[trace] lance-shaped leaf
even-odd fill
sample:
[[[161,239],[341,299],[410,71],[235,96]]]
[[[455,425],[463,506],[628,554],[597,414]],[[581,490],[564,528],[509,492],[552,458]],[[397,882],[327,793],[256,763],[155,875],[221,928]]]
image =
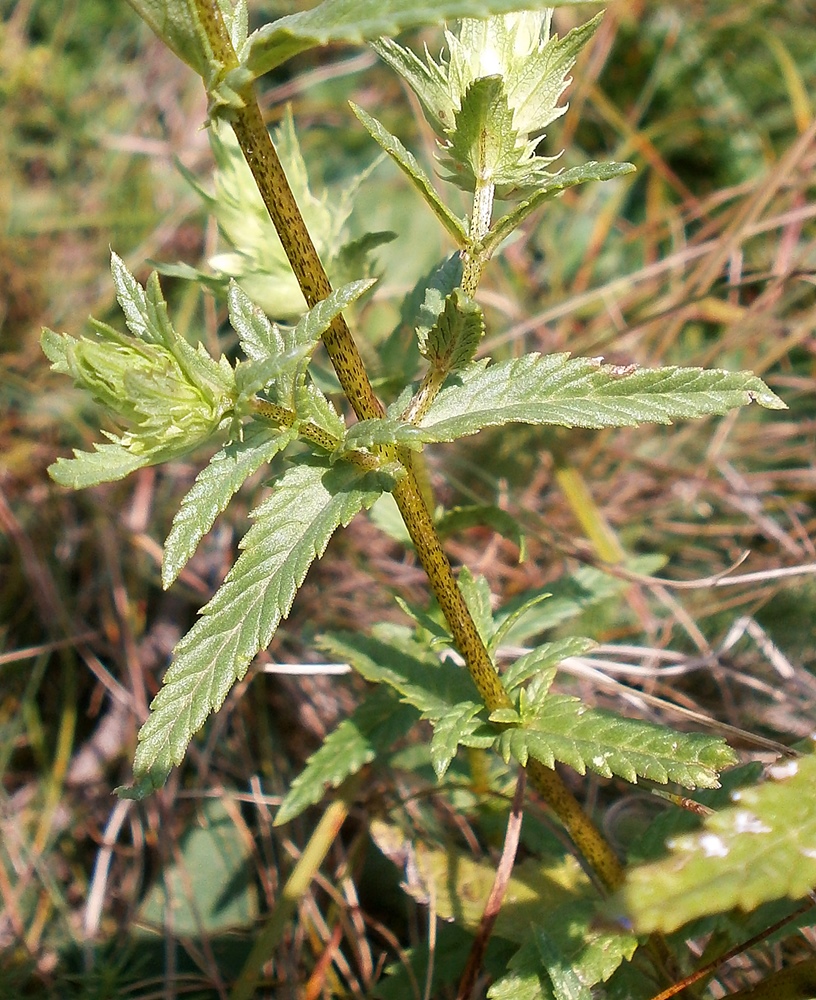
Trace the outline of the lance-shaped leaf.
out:
[[[322,799],[327,786],[336,788],[349,776],[358,772],[362,767],[391,750],[399,739],[405,735],[418,718],[418,713],[410,706],[400,704],[392,692],[386,688],[380,687],[373,691],[365,701],[324,740],[320,748],[309,758],[303,771],[294,780],[285,796],[275,817],[275,825],[281,825],[292,820],[304,810]]]
[[[416,159],[404,146],[399,139],[390,133],[375,119],[355,104],[351,103],[352,110],[374,139],[395,162],[415,186],[435,215],[459,246],[463,248],[468,245],[468,235],[463,221],[453,214],[440,197],[430,178]]]
[[[414,640],[406,630],[390,629],[375,629],[375,634],[370,636],[354,633],[332,634],[321,639],[320,646],[335,660],[347,662],[369,682],[386,684],[401,695],[402,699],[430,717],[438,717],[464,701],[480,702],[479,694],[466,670],[450,660],[440,660],[424,645]]]
[[[637,932],[660,930],[668,932],[697,917],[738,907],[748,912],[766,901],[784,898],[797,899],[807,894],[816,883],[816,755],[794,760],[782,761],[769,768],[769,780],[758,786],[740,789],[732,794],[733,806],[707,817],[700,832],[681,836],[669,843],[671,853],[665,859],[630,870],[618,902],[632,919]]]
[[[278,19],[253,33],[241,54],[242,60],[254,77],[269,71],[296,54],[314,46],[332,43],[358,43],[384,35],[391,36],[413,27],[466,17],[484,18],[491,15],[529,8],[531,0],[442,0],[435,4],[413,0],[325,0],[314,8]],[[567,0],[571,4],[581,4],[592,0]]]
[[[502,732],[495,743],[506,762],[512,757],[524,765],[531,756],[551,768],[557,760],[584,774],[588,768],[605,777],[617,775],[634,784],[640,776],[661,783],[673,781],[686,787],[718,787],[718,773],[736,762],[735,754],[721,739],[701,734],[682,734],[654,724],[621,717],[611,713],[587,708],[579,699],[568,696],[546,694],[531,707],[525,706],[522,692],[520,724]]]
[[[636,169],[633,164],[612,162],[602,163],[591,161],[555,174],[532,174],[528,176],[519,173],[515,181],[521,186],[535,189],[510,212],[494,222],[485,238],[481,242],[480,249],[489,257],[497,250],[505,239],[522,224],[529,215],[547,201],[557,196],[569,188],[591,181],[606,181],[632,172]]]
[[[282,618],[288,615],[297,591],[314,559],[322,554],[336,528],[346,525],[358,511],[371,505],[382,492],[393,488],[394,479],[390,471],[366,472],[353,465],[339,464],[329,468],[321,463],[296,465],[282,476],[271,496],[252,513],[254,523],[241,544],[244,550],[214,598],[203,608],[201,617],[178,645],[161,689],[151,705],[151,713],[140,732],[134,767],[135,786],[119,792],[127,797],[140,798],[163,784],[171,768],[182,761],[189,741],[211,712],[218,710],[235,681],[243,677],[253,657],[270,642]]]
[[[642,369],[601,364],[598,359],[570,359],[566,353],[541,356],[534,353],[518,359],[494,364],[477,362],[459,376],[459,382],[442,390],[418,426],[404,423],[391,414],[385,419],[362,421],[348,431],[347,447],[365,447],[393,443],[419,448],[423,443],[452,441],[490,427],[513,422],[591,428],[631,426],[649,422],[667,424],[678,418],[686,419],[727,412],[731,408],[754,402],[772,409],[786,408],[784,403],[754,374],[711,369],[684,368]]]
[[[209,531],[218,515],[223,512],[232,497],[247,479],[295,439],[297,433],[291,429],[280,430],[259,424],[252,424],[244,430],[242,438],[229,444],[217,453],[197,476],[194,484],[181,503],[164,546],[162,570],[162,583],[165,590],[169,587],[192,556],[203,536]]]
[[[268,387],[272,387],[272,397],[284,406],[294,409],[296,388],[303,380],[304,364],[335,317],[371,287],[375,279],[364,279],[349,283],[335,290],[303,315],[295,327],[279,326],[270,322],[263,310],[254,304],[236,282],[230,282],[228,297],[231,323],[249,360],[236,365],[235,379],[243,401]],[[341,438],[343,431],[342,422],[334,433]]]

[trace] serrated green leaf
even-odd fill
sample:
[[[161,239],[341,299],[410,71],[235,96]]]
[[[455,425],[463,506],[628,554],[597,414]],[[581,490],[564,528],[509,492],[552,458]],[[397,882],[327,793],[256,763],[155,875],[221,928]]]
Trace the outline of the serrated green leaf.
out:
[[[444,387],[418,425],[403,422],[390,410],[386,418],[361,421],[349,430],[345,444],[348,449],[393,444],[420,449],[424,443],[448,442],[476,433],[485,428],[514,422],[592,428],[632,426],[647,422],[664,423],[726,412],[732,408],[754,402],[776,410],[786,406],[756,375],[711,369],[669,367],[661,369],[632,369],[602,364],[596,359],[570,359],[566,353],[543,356],[533,353],[518,359],[494,364],[479,361],[460,374],[458,382]]]
[[[440,197],[427,174],[416,159],[397,138],[387,131],[380,123],[361,108],[350,102],[353,112],[375,140],[395,162],[412,182],[443,226],[453,238],[459,247],[463,248],[468,245],[468,237],[464,223],[450,211]]]
[[[254,76],[260,76],[302,51],[315,46],[336,43],[356,44],[385,35],[392,36],[413,27],[466,17],[479,18],[529,7],[531,0],[443,0],[435,4],[423,3],[414,0],[325,0],[312,9],[284,17],[266,25],[251,35],[241,55],[244,63]],[[572,6],[592,0],[567,0]]]
[[[242,440],[232,442],[216,454],[198,475],[193,486],[183,499],[175,517],[164,547],[162,570],[162,585],[166,589],[171,585],[193,554],[201,538],[209,531],[218,515],[223,512],[231,498],[249,476],[283,450],[296,438],[296,432],[291,429],[277,430],[256,423],[244,429]]]
[[[134,454],[120,444],[104,444],[94,443],[94,452],[84,452],[78,449],[73,449],[74,459],[61,457],[48,467],[48,475],[59,485],[76,490],[122,479],[138,469],[152,464],[152,456]]]
[[[492,735],[476,735],[478,729],[483,728],[483,721],[477,717],[483,709],[483,705],[466,701],[457,704],[434,718],[430,754],[434,770],[439,780],[443,778],[457,752],[459,745],[486,748],[494,741]]]
[[[518,658],[503,674],[503,682],[506,689],[510,693],[533,676],[539,676],[545,680],[549,678],[547,689],[557,671],[557,665],[569,656],[581,656],[596,645],[594,641],[581,637],[567,637],[567,638],[543,644]]]
[[[662,783],[673,781],[685,787],[718,787],[718,772],[737,762],[733,752],[721,739],[701,734],[681,734],[659,725],[621,717],[609,712],[587,708],[579,699],[568,696],[547,694],[546,686],[525,714],[523,727],[505,730],[497,738],[495,746],[507,763],[512,756],[525,766],[530,756],[552,769],[557,760],[584,774],[588,768],[605,777],[617,775],[634,784],[639,777]]]
[[[787,897],[797,900],[811,890],[816,883],[816,757],[779,762],[770,769],[770,780],[758,786],[739,789],[731,795],[735,805],[707,817],[701,831],[670,841],[671,854],[665,859],[629,870],[619,902],[631,916],[637,931],[671,931],[697,917],[734,908],[751,911],[764,902]]]
[[[198,621],[177,646],[162,687],[151,706],[151,714],[141,729],[134,765],[135,786],[119,793],[137,799],[162,786],[172,766],[181,762],[191,738],[212,711],[218,710],[233,684],[244,675],[254,655],[269,644],[281,619],[288,614],[297,591],[314,559],[322,554],[336,528],[346,525],[358,511],[371,505],[380,493],[393,487],[393,480],[387,472],[367,472],[343,463],[329,468],[318,462],[291,467],[277,482],[274,492],[252,515],[254,523],[241,544],[244,550],[213,599],[205,606]]]
[[[228,290],[228,307],[231,326],[237,335],[241,349],[249,360],[262,363],[282,355],[285,350],[279,325],[271,323],[262,309],[255,304],[234,279],[230,279]]]
[[[377,629],[375,635],[367,636],[356,633],[337,633],[320,638],[320,648],[336,660],[348,663],[369,682],[387,684],[401,695],[403,700],[431,718],[439,718],[452,708],[464,702],[480,703],[480,698],[467,670],[448,659],[440,660],[425,645],[414,640],[409,634]]]
[[[451,441],[489,427],[513,422],[588,427],[632,426],[645,422],[669,423],[674,419],[726,413],[728,409],[754,402],[773,409],[784,408],[784,403],[751,373],[734,373],[721,370],[671,367],[662,369],[622,369],[590,359],[569,358],[565,353],[543,356],[531,354],[518,359],[491,365],[476,364],[460,375],[461,384],[453,384],[442,390],[417,429],[404,425],[395,436],[399,444],[414,441]]]
[[[289,822],[311,805],[321,801],[327,786],[336,788],[348,777],[393,747],[417,720],[418,714],[413,708],[399,703],[391,691],[380,686],[372,692],[354,713],[325,738],[320,748],[310,756],[303,771],[294,780],[285,796],[275,817],[274,825],[278,826]]]
[[[482,309],[460,289],[455,289],[445,300],[443,308],[430,330],[424,335],[418,332],[420,339],[420,352],[436,370],[446,373],[455,373],[471,362],[477,350],[485,329]]]
[[[518,177],[516,182],[525,186],[535,185],[534,193],[530,194],[510,212],[494,222],[486,236],[481,242],[480,250],[489,258],[510,234],[518,228],[529,215],[547,201],[559,195],[565,190],[580,184],[593,181],[605,181],[633,172],[636,168],[631,163],[599,163],[590,161],[578,166],[567,169],[559,173],[540,176]]]
[[[337,442],[342,440],[346,427],[345,423],[332,404],[314,383],[301,378],[296,381],[293,403],[295,412],[299,420],[313,424],[321,428]]]

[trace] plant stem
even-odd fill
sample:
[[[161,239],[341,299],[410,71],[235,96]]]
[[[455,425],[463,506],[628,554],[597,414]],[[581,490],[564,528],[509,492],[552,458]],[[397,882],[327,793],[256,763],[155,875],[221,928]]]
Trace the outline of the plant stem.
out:
[[[461,593],[414,474],[410,453],[390,446],[382,449],[383,458],[398,458],[407,471],[392,493],[438,602],[487,710],[513,706],[487,651]],[[245,106],[233,112],[233,129],[309,307],[331,294],[331,286],[305,224],[278,157],[250,84],[239,94]],[[606,888],[612,891],[622,883],[622,869],[613,851],[557,773],[531,760],[528,764],[529,779],[558,816]],[[343,316],[338,315],[322,338],[344,392],[360,420],[381,417],[385,410],[373,391],[361,357]],[[239,65],[216,0],[194,0],[216,59],[229,71]],[[473,242],[477,243],[489,229],[493,197],[493,184],[477,187],[471,224]],[[486,260],[478,256],[465,258],[464,291],[470,296],[477,287]]]

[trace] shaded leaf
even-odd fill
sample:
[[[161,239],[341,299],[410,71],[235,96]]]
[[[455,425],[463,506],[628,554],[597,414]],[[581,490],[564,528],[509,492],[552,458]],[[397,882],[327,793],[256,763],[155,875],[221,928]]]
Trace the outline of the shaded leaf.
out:
[[[310,756],[303,771],[295,778],[285,796],[275,817],[274,825],[282,825],[292,820],[311,805],[321,800],[327,786],[336,788],[349,776],[356,773],[365,765],[392,748],[417,720],[418,714],[412,707],[399,704],[390,690],[380,686],[372,692],[354,713],[325,738],[320,748]]]
[[[419,331],[420,353],[440,372],[450,373],[459,371],[472,361],[485,331],[482,309],[460,289],[456,289],[445,298],[443,309],[426,335]]]
[[[735,805],[707,817],[701,831],[676,838],[670,842],[671,854],[662,860],[629,870],[620,901],[639,931],[671,931],[696,917],[737,907],[749,911],[766,901],[787,897],[794,899],[804,896],[816,883],[816,798],[812,792],[816,784],[816,755],[778,763],[769,770],[771,780],[754,787],[739,789],[731,794]]]

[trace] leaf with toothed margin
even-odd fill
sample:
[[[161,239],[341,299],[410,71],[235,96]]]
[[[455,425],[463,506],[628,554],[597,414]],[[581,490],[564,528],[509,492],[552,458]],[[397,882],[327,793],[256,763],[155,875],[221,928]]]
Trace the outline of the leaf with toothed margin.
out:
[[[332,43],[356,44],[383,36],[392,36],[410,28],[468,17],[479,18],[521,10],[530,6],[529,0],[441,0],[433,4],[417,0],[325,0],[313,8],[277,19],[252,34],[239,54],[243,64],[254,78],[273,69],[293,56],[312,47]],[[571,5],[587,3],[593,0],[565,0]]]
[[[417,426],[400,420],[390,411],[386,418],[361,421],[348,430],[344,447],[349,449],[389,444],[420,448],[427,442],[448,442],[476,433],[487,427],[518,423],[593,428],[634,426],[650,422],[668,424],[674,420],[726,413],[729,409],[754,402],[775,410],[786,406],[760,379],[749,372],[732,372],[716,369],[682,368],[643,369],[632,366],[603,365],[598,359],[570,358],[567,353],[541,356],[533,353],[518,359],[492,364],[485,361],[475,362],[441,392]]]
[[[170,586],[194,553],[202,537],[209,531],[218,515],[224,511],[231,498],[246,480],[296,438],[296,431],[291,429],[280,430],[259,424],[252,424],[244,429],[242,438],[229,444],[218,452],[198,475],[193,486],[183,499],[176,515],[164,547],[162,570],[162,585],[166,589]]]
[[[189,741],[210,713],[220,708],[233,684],[243,677],[253,657],[270,642],[282,618],[286,617],[311,563],[322,554],[334,532],[395,485],[396,470],[365,471],[352,464],[305,461],[284,472],[271,496],[252,513],[254,523],[241,544],[244,550],[217,593],[201,612],[201,617],[177,646],[161,690],[153,701],[150,715],[141,729],[134,764],[134,786],[117,790],[123,797],[140,799],[163,784],[173,766],[182,762]]]
[[[806,895],[816,883],[816,756],[812,754],[799,759],[781,760],[770,767],[766,783],[734,791],[732,805],[705,818],[701,831],[677,837],[669,843],[670,853],[664,859],[630,869],[622,891],[613,902],[630,917],[638,934],[657,930],[669,933],[692,919],[738,907],[749,913],[765,902],[784,898],[797,899]]]

